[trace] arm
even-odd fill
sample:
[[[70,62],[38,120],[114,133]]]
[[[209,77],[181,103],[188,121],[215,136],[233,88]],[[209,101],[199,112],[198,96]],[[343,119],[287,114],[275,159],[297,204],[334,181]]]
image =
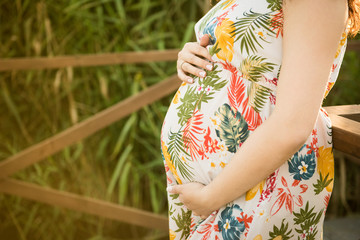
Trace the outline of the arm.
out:
[[[341,34],[345,27],[347,16],[347,0],[304,0],[300,1],[294,0],[284,0],[283,8],[284,14],[283,57],[277,92],[277,104],[271,116],[260,126],[254,131],[234,156],[232,160],[216,178],[208,185],[201,189],[201,193],[205,196],[203,201],[208,203],[208,210],[212,211],[239,197],[278,168],[299,149],[309,136],[316,120],[322,101],[331,67]],[[191,201],[191,197],[186,194],[186,186],[177,186],[176,192],[183,194],[182,200],[199,215],[206,215],[210,212],[202,208],[198,210]]]

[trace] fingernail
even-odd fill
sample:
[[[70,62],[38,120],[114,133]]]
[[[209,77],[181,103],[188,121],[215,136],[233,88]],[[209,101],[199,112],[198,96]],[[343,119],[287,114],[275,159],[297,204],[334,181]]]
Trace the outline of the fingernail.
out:
[[[205,66],[207,67],[206,68],[211,71],[213,68],[214,67],[210,64]]]
[[[188,78],[187,80],[189,83],[193,83],[193,79],[192,78]]]
[[[204,78],[206,74],[204,71],[202,71],[198,74],[203,78]]]
[[[166,189],[167,192],[171,192],[173,189],[173,187],[172,186],[168,186]]]

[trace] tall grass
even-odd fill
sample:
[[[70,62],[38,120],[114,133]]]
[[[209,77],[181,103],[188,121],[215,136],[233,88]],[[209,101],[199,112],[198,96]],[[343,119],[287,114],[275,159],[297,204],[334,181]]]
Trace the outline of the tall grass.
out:
[[[16,1],[0,0],[0,56],[4,58],[17,57],[51,56],[109,52],[133,51],[178,48],[188,41],[193,40],[193,23],[202,15],[201,1],[178,1],[158,0],[124,1],[120,0]],[[38,164],[16,174],[16,178],[41,185],[72,192],[166,215],[165,178],[159,143],[159,132],[170,99],[164,99],[141,110]],[[4,159],[28,147],[57,133],[97,112],[145,89],[149,86],[175,73],[175,62],[154,63],[133,65],[18,72],[2,73],[0,81],[1,130],[0,157]],[[0,211],[0,233],[7,239],[111,239],[144,238],[162,235],[158,232],[98,218],[5,195],[0,195],[1,200]]]
[[[40,0],[0,0],[0,58],[19,57],[52,56],[107,52],[116,52],[179,48],[186,42],[194,40],[193,30],[194,24],[206,10],[203,0],[72,0],[62,1]],[[161,125],[171,98],[166,98],[151,105],[47,159],[16,174],[16,178],[48,187],[72,192],[166,215],[165,176],[160,152],[159,137]],[[0,159],[4,159],[89,117],[95,113],[145,89],[176,72],[174,61],[157,63],[81,68],[70,68],[54,70],[9,72],[0,74]],[[165,239],[161,232],[150,230],[71,211],[0,194],[0,239],[92,239]],[[356,63],[358,55],[349,52],[344,62],[340,84],[346,84],[335,90],[326,102],[332,104],[360,103],[360,95],[354,84],[359,75]]]

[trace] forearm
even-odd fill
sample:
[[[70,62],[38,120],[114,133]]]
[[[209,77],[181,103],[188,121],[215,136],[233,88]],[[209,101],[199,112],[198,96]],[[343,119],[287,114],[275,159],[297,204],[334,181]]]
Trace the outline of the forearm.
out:
[[[329,74],[341,34],[345,26],[347,14],[346,9],[346,0],[330,1],[325,0],[317,1],[306,1],[287,1],[284,7],[284,26],[282,66],[277,89],[275,110],[269,118],[253,132],[223,170],[210,184],[205,187],[205,194],[213,205],[209,206],[214,210],[219,208],[227,203],[236,199],[268,176],[283,164],[299,149],[309,135],[314,124],[321,104]],[[328,7],[323,8],[324,4]]]
[[[280,116],[272,116],[255,130],[240,148],[223,170],[205,189],[206,194],[212,205],[211,208],[215,210],[234,200],[244,194],[250,189],[268,176],[279,167],[297,151],[306,140],[305,135],[286,123]]]

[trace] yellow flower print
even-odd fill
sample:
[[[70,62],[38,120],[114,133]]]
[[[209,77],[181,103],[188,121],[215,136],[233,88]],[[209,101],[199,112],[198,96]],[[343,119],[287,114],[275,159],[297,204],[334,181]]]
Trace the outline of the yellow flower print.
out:
[[[336,58],[338,57],[341,51],[342,46],[345,44],[347,37],[347,36],[346,32],[343,32],[341,38],[340,43],[339,43],[337,51],[335,57]]]
[[[261,193],[262,193],[264,185],[265,185],[265,180],[263,180],[254,187],[248,191],[247,191],[246,195],[245,200],[248,201],[254,198],[256,194],[258,191],[259,190],[261,195]]]
[[[261,235],[260,234],[256,236],[253,240],[262,240],[263,239]]]
[[[324,146],[321,146],[319,149],[319,155],[317,167],[318,172],[322,174],[323,178],[325,178],[328,174],[328,180],[333,179],[334,179],[334,158],[332,153],[332,149],[331,147],[327,148],[324,148]],[[331,192],[333,188],[333,181],[331,181],[331,183],[326,187],[326,191]]]
[[[324,99],[326,97],[332,88],[334,84],[334,82],[328,82],[326,91],[324,95]]]
[[[173,104],[177,104],[179,101],[179,99],[180,91],[178,90],[175,95],[172,101]]]
[[[215,32],[216,41],[215,45],[221,50],[217,53],[216,52],[217,57],[225,61],[231,61],[233,57],[234,49],[233,50],[234,40],[234,36],[233,38],[231,32],[235,30],[235,28],[232,23],[235,23],[227,18],[221,22],[221,24],[216,27]]]
[[[275,240],[282,240],[282,236],[280,235],[274,238],[272,239]]]
[[[169,234],[169,238],[170,240],[174,240],[176,237],[176,233],[172,230],[170,228]]]
[[[220,165],[223,169],[226,165],[226,163],[222,162],[221,161]]]
[[[169,153],[168,154],[168,149],[164,142],[162,141],[161,140],[161,145],[165,160],[166,164],[169,168],[169,169],[174,176],[176,180],[179,184],[182,184],[182,182],[176,170],[176,169],[171,160],[171,157]]]
[[[256,235],[256,238],[255,236],[253,240],[262,240],[262,236],[259,234],[260,235]]]

